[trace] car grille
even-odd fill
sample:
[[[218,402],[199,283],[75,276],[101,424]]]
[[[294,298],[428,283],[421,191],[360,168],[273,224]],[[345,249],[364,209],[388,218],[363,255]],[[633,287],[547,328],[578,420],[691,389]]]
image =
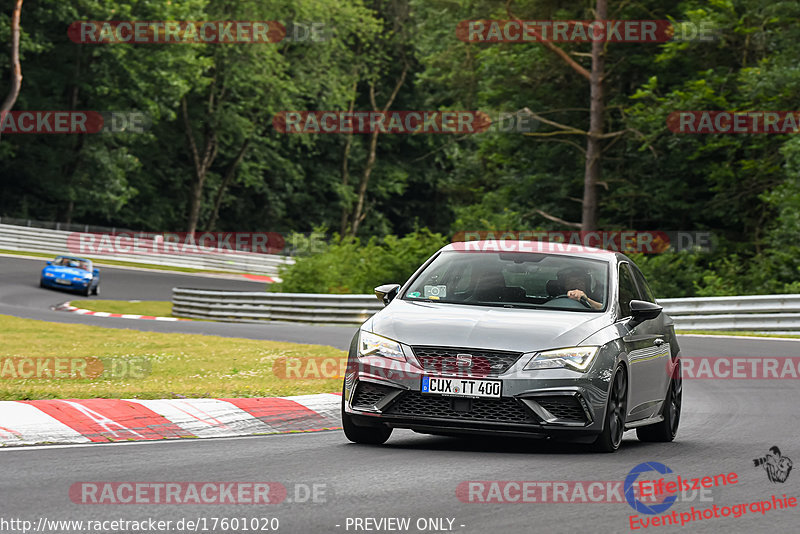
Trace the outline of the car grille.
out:
[[[515,352],[489,351],[477,349],[466,349],[423,346],[416,346],[411,348],[424,370],[441,374],[453,374],[477,376],[496,376],[506,371],[518,360],[522,353]],[[466,359],[457,358],[458,354],[472,356],[469,360],[470,365],[463,365]]]
[[[418,392],[406,392],[384,412],[388,414],[410,416],[508,423],[531,423],[536,422],[535,417],[525,408],[512,398],[492,399],[468,399],[423,395]],[[455,411],[453,402],[461,402],[470,404],[468,411]]]
[[[354,408],[363,408],[372,409],[376,403],[383,399],[385,395],[396,390],[393,388],[373,383],[360,381],[357,386],[355,394],[353,398],[352,404]]]
[[[567,421],[571,421],[586,422],[586,415],[583,408],[577,398],[570,396],[554,396],[552,397],[535,397],[531,399],[537,403],[543,408],[559,419]]]

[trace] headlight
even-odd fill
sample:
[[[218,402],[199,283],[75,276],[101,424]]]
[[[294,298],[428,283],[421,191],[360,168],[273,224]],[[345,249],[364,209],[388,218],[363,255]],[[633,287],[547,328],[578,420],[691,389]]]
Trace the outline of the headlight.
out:
[[[588,346],[586,347],[580,347],[566,348],[541,352],[535,355],[525,366],[523,370],[529,370],[559,368],[569,367],[581,371],[587,370],[600,348],[596,346]]]
[[[376,355],[400,361],[406,361],[405,357],[399,343],[366,331],[361,330],[359,340],[358,353],[360,357],[371,355]]]
[[[49,272],[46,272],[44,273],[45,277],[54,277],[54,274],[53,274]]]

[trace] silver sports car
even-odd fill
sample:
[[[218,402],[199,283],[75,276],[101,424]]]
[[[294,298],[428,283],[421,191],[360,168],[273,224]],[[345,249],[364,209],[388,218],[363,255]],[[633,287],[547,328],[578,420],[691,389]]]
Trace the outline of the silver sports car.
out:
[[[519,241],[485,241],[448,244],[432,256],[403,286],[387,283],[374,291],[387,306],[363,324],[351,343],[343,390],[342,417],[345,436],[355,443],[384,444],[394,428],[408,428],[422,433],[446,435],[482,433],[558,439],[589,443],[598,451],[612,452],[619,448],[624,431],[635,428],[640,441],[673,441],[679,426],[682,397],[680,353],[671,319],[662,311],[639,268],[623,254],[573,245]]]

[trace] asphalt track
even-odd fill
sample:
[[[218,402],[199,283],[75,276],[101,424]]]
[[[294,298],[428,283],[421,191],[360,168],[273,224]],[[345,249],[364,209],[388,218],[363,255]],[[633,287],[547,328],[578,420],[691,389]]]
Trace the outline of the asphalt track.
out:
[[[677,501],[667,513],[768,500],[773,496],[799,497],[800,473],[792,472],[785,483],[773,483],[752,462],[776,444],[789,459],[800,460],[799,393],[797,380],[685,380],[683,421],[676,441],[669,444],[641,444],[630,431],[616,454],[593,454],[578,446],[522,440],[430,437],[397,430],[384,447],[350,445],[339,431],[244,438],[11,449],[0,450],[0,531],[3,520],[22,519],[37,523],[42,516],[50,520],[172,520],[172,532],[189,532],[174,528],[176,520],[205,518],[210,532],[246,532],[243,528],[210,530],[212,518],[279,518],[279,532],[449,532],[417,529],[418,518],[453,518],[452,532],[466,533],[591,532],[631,532],[629,517],[635,513],[627,503],[515,503],[493,504],[462,502],[455,493],[462,481],[620,481],[640,462],[661,462],[683,477],[697,478],[732,472],[738,473],[738,484],[712,490],[710,500]],[[68,494],[71,484],[82,481],[197,482],[253,481],[282,483],[293,494],[295,484],[325,484],[324,502],[285,502],[273,505],[85,505],[72,503]],[[65,322],[81,322],[111,326],[113,321],[47,311],[47,305],[64,301],[63,295],[40,293],[35,273],[19,271],[28,264],[0,258],[0,313]],[[651,526],[638,532],[798,532],[800,508],[761,513],[749,511],[740,517],[705,519],[677,527]],[[800,342],[763,339],[680,338],[683,356],[800,356]],[[103,298],[168,298],[168,285],[202,284],[199,278],[106,269],[102,292]],[[282,339],[304,332],[305,341],[341,346],[330,334],[331,328],[196,324],[189,327],[220,327],[220,335]],[[347,528],[349,518],[411,518],[409,530],[372,530]],[[249,287],[227,281],[205,279],[206,287]],[[145,321],[131,321],[129,328],[156,329]],[[188,325],[169,323],[157,327],[179,332]]]
[[[248,291],[258,291],[263,289],[265,283],[160,271],[150,271],[100,266],[101,284],[99,297],[85,297],[73,292],[39,288],[40,272],[46,261],[0,256],[0,314],[63,323],[82,324],[156,332],[185,333],[330,345],[344,350],[348,347],[354,333],[354,327],[338,326],[310,326],[290,323],[251,324],[241,323],[220,323],[201,321],[166,322],[84,316],[50,310],[54,306],[70,300],[79,308],[81,300],[99,299],[116,300],[151,300],[170,301],[172,287],[183,287]]]

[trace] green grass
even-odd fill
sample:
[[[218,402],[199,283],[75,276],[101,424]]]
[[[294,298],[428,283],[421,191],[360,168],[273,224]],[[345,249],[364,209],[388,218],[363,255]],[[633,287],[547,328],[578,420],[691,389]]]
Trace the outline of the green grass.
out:
[[[273,372],[273,364],[277,358],[346,358],[346,353],[332,347],[190,334],[153,333],[82,325],[68,325],[0,315],[2,327],[2,352],[0,356],[0,400],[25,400],[59,398],[123,398],[242,397],[283,396],[341,391],[341,379],[282,379]],[[144,378],[27,379],[11,378],[7,370],[8,358],[19,357],[94,357],[103,359],[106,366],[109,358],[119,363],[135,359],[147,361],[151,371]]]
[[[93,261],[97,266],[101,266],[105,265],[110,266],[133,267],[145,269],[182,272],[195,273],[212,273],[235,274],[247,274],[243,273],[224,271],[212,271],[200,269],[183,267],[158,265],[143,263],[101,259],[95,259],[90,256],[80,256]],[[54,254],[35,252],[16,251],[3,249],[0,249],[0,254],[4,254],[22,256],[29,256],[40,257],[48,259],[53,259],[59,254]]]
[[[765,333],[761,332],[739,331],[726,331],[704,330],[676,330],[676,334],[680,335],[683,334],[717,335],[724,335],[748,337],[767,337],[790,338],[796,338],[800,339],[800,335],[793,335]]]
[[[172,303],[168,301],[130,301],[108,300],[82,300],[73,304],[81,308],[96,311],[114,313],[144,315],[162,317],[172,317]]]

